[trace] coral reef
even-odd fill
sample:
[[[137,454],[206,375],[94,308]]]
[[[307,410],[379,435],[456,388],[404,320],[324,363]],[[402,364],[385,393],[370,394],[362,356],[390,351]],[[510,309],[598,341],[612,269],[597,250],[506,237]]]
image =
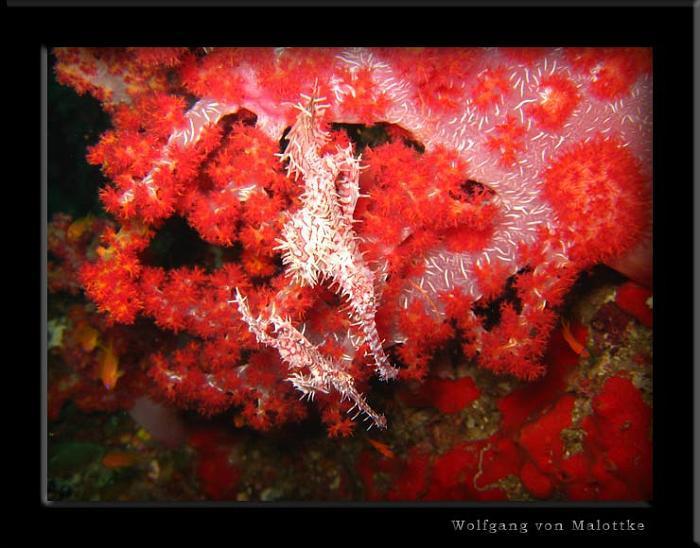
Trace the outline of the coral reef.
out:
[[[50,323],[51,353],[61,358],[50,379],[52,418],[68,399],[84,410],[129,409],[141,395],[207,416],[230,413],[234,428],[274,431],[317,412],[330,438],[350,436],[359,416],[393,436],[406,436],[399,451],[379,439],[353,456],[361,488],[345,475],[336,497],[352,498],[359,488],[367,500],[528,499],[637,499],[651,497],[650,411],[647,382],[651,351],[640,344],[629,364],[608,365],[621,355],[605,346],[626,344],[630,321],[640,330],[651,328],[651,54],[638,48],[550,49],[457,49],[59,48],[54,51],[57,81],[98,99],[113,122],[86,156],[106,176],[99,197],[110,218],[54,216],[49,226],[49,291],[76,294],[82,289],[91,303],[66,306]],[[570,316],[572,286],[599,263],[617,268],[630,279],[590,317]],[[232,498],[245,475],[213,443],[194,440],[204,456],[198,471],[211,499]],[[179,219],[206,250],[178,265],[159,246]],[[425,407],[437,410],[445,419],[429,444],[408,417]]]

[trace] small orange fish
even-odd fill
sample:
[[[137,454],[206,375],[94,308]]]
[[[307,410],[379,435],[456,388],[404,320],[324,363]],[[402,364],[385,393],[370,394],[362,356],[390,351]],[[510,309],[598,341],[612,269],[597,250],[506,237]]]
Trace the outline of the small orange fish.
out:
[[[388,445],[382,442],[374,440],[370,438],[367,438],[367,441],[382,455],[387,458],[394,458],[395,455]]]
[[[75,337],[84,352],[92,352],[97,345],[99,340],[99,332],[88,324],[86,323],[82,323],[75,331]]]
[[[111,451],[104,456],[101,462],[104,467],[112,469],[123,468],[131,466],[138,460],[138,455],[124,451]]]
[[[585,357],[583,358],[588,358],[590,355],[584,345],[577,340],[571,332],[569,324],[567,320],[563,319],[561,320],[562,328],[562,334],[564,338],[574,352],[579,355]]]
[[[107,390],[111,390],[115,387],[118,380],[124,373],[118,369],[119,361],[119,357],[114,352],[111,339],[107,346],[103,347],[103,351],[100,356],[98,362],[100,366],[99,373],[100,378]]]

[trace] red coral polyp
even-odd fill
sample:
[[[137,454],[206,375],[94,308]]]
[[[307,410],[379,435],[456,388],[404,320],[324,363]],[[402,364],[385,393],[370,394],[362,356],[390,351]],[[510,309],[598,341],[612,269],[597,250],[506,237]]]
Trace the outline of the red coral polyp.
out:
[[[510,93],[512,90],[508,82],[507,75],[503,67],[497,67],[487,69],[476,78],[476,83],[471,92],[472,101],[480,110],[485,111],[490,107],[502,102],[504,96]]]
[[[646,179],[636,158],[619,140],[598,135],[591,140],[571,146],[555,159],[544,174],[544,194],[555,210],[561,225],[561,230],[574,245],[573,254],[583,261],[592,262],[602,261],[626,251],[640,236],[648,223],[649,201]]]
[[[562,127],[577,106],[580,100],[580,96],[574,83],[569,79],[563,76],[543,77],[540,85],[539,100],[527,106],[529,112],[543,129],[550,130],[556,130]]]
[[[494,136],[489,137],[487,141],[487,148],[495,151],[499,154],[501,164],[505,167],[510,167],[514,165],[519,158],[519,153],[525,150],[524,135],[525,137],[525,128],[517,120],[514,116],[508,115],[504,123],[495,126]]]
[[[566,55],[574,67],[588,76],[591,93],[597,98],[607,100],[617,100],[627,95],[632,85],[638,80],[639,76],[650,71],[652,63],[650,50],[642,48],[573,48],[566,50]]]

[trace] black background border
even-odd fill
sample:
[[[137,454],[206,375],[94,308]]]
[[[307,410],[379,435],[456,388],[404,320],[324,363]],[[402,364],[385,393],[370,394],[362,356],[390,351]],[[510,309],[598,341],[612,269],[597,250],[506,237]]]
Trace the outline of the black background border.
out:
[[[5,453],[12,458],[4,473],[12,488],[5,491],[10,510],[7,530],[11,546],[290,546],[491,546],[513,544],[588,546],[691,546],[693,518],[692,337],[693,174],[692,170],[693,76],[693,11],[690,3],[664,8],[639,6],[619,8],[527,7],[421,9],[417,7],[356,9],[332,8],[322,14],[317,8],[191,9],[169,2],[170,7],[130,9],[18,8],[6,9],[5,70],[5,135],[11,146],[5,160],[4,204],[10,221],[4,241],[9,245],[5,265],[33,284],[23,291],[5,288],[18,301],[5,304],[6,317],[15,327],[6,342],[5,385],[7,403]],[[41,503],[41,443],[40,338],[45,336],[40,320],[41,250],[41,49],[57,45],[379,45],[500,46],[621,45],[654,47],[654,364],[654,499],[650,505],[545,505],[385,506],[299,506],[242,508],[232,505],[149,506],[60,508]],[[533,521],[630,519],[647,523],[645,533],[624,534],[534,535]],[[478,535],[453,532],[450,519],[486,519],[493,521],[529,521],[529,535]],[[20,343],[19,334],[26,335],[26,344]]]

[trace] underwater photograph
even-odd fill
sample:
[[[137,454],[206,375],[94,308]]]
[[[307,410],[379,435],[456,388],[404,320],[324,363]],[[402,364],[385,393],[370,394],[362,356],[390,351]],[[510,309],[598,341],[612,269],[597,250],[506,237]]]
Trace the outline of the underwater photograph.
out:
[[[653,339],[652,246],[652,50],[648,48],[380,48],[58,47],[48,50],[46,229],[46,500],[53,502],[387,502],[640,502],[652,500],[652,343]]]

